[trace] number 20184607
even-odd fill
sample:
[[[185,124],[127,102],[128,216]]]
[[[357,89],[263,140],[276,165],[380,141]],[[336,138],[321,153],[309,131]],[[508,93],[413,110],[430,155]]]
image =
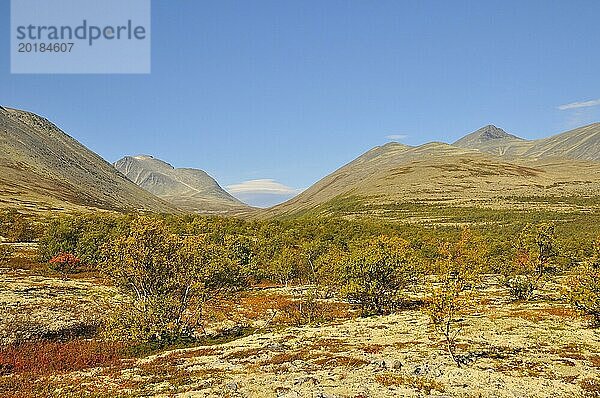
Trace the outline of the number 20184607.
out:
[[[43,53],[69,53],[73,50],[74,43],[19,43],[16,50],[20,53],[42,52]]]

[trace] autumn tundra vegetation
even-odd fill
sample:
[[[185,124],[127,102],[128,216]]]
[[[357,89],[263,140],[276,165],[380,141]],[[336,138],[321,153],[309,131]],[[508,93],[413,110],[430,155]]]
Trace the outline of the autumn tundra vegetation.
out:
[[[547,220],[508,223],[502,226],[474,223],[470,225],[416,225],[370,220],[346,220],[339,218],[304,218],[273,220],[245,220],[236,218],[199,216],[87,214],[35,217],[10,210],[1,214],[0,234],[7,241],[0,246],[0,264],[5,274],[24,265],[11,242],[35,242],[35,264],[26,267],[49,277],[78,278],[86,274],[111,291],[111,297],[80,334],[71,330],[62,335],[6,340],[0,354],[0,373],[7,375],[22,374],[21,389],[33,374],[48,372],[38,367],[58,366],[55,359],[32,364],[26,361],[32,350],[57,350],[56,343],[71,351],[72,366],[62,364],[65,370],[77,370],[114,363],[117,358],[127,358],[175,347],[205,344],[212,339],[230,339],[256,331],[242,322],[234,332],[229,329],[209,336],[206,327],[225,303],[242,306],[244,294],[259,289],[299,289],[302,295],[274,309],[254,305],[254,311],[272,312],[263,328],[326,324],[335,320],[338,309],[332,303],[344,304],[345,318],[382,316],[419,308],[430,321],[432,334],[439,336],[445,350],[458,368],[468,366],[469,347],[461,343],[461,333],[472,315],[486,311],[487,287],[494,281],[508,301],[542,301],[549,286],[594,328],[600,326],[600,242],[577,238],[588,232],[567,223],[557,224]]]

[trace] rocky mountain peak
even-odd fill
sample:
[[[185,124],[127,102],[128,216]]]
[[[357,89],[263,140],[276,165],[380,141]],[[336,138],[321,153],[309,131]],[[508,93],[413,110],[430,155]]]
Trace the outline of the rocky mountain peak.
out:
[[[489,143],[498,140],[507,141],[512,140],[523,141],[522,139],[514,135],[508,133],[502,129],[492,125],[487,125],[463,137],[454,143],[453,145],[466,148],[478,148],[480,145]]]
[[[478,135],[480,139],[484,140],[491,139],[496,139],[510,137],[514,137],[503,130],[493,125],[487,125],[477,130],[474,134]]]

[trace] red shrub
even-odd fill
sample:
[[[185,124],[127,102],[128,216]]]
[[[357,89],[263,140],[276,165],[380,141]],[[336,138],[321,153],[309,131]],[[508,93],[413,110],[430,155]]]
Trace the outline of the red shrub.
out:
[[[79,266],[81,262],[79,258],[69,253],[62,253],[49,260],[50,268],[59,272],[64,275],[72,273],[77,272]]]
[[[47,375],[82,370],[82,369],[114,365],[125,355],[125,346],[119,343],[88,340],[75,340],[67,342],[38,342],[24,343],[0,347],[0,374],[32,374]]]

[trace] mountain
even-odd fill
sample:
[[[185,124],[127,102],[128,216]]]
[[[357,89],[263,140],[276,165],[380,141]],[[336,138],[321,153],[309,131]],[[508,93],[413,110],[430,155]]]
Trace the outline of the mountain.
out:
[[[500,156],[511,155],[516,155],[522,153],[528,149],[529,145],[529,141],[523,139],[511,134],[506,133],[504,130],[492,125],[487,125],[453,143],[453,145],[461,148],[474,149]]]
[[[597,127],[590,126],[538,141],[526,141],[505,132],[493,126],[487,126],[457,141],[454,145],[436,142],[414,147],[393,143],[374,148],[324,178],[296,197],[269,210],[268,215],[294,215],[306,213],[329,214],[360,214],[381,215],[391,208],[414,205],[503,208],[512,208],[519,205],[515,199],[537,197],[536,202],[556,203],[556,198],[573,197],[587,197],[600,195],[600,163],[591,161],[599,154],[593,151],[597,144]]]
[[[127,156],[114,163],[114,167],[130,180],[142,188],[181,209],[193,212],[231,212],[247,210],[250,208],[229,194],[211,177],[204,171],[191,168],[176,168],[165,162],[147,155]]]
[[[579,160],[600,161],[600,123],[595,123],[546,138],[535,140],[526,140],[509,134],[494,126],[487,126],[456,141],[453,145],[463,148],[475,149],[484,152],[505,156],[535,158],[559,158]]]
[[[522,155],[528,157],[546,158],[551,157],[595,161],[600,161],[600,123],[596,123],[582,127],[549,137],[531,142],[532,144]]]
[[[157,212],[177,212],[174,207],[135,185],[113,168],[110,164],[65,133],[46,119],[29,112],[0,107],[0,207],[18,207],[24,210],[38,211],[43,210],[66,210],[101,209],[121,211],[143,210]]]

